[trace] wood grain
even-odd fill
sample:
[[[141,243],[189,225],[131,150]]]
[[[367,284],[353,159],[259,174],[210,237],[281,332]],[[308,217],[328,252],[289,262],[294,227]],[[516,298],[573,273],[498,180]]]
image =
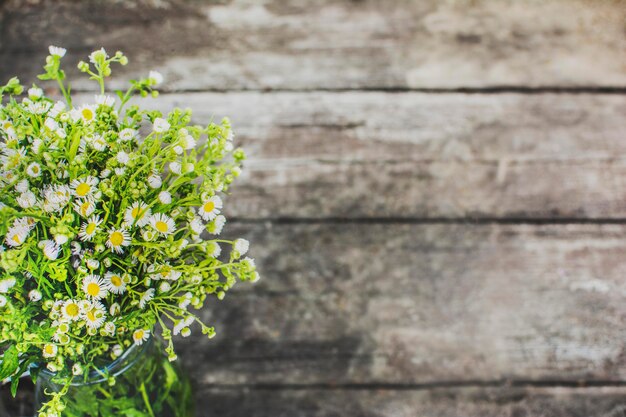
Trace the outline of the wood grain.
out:
[[[361,390],[252,390],[236,387],[204,389],[198,403],[199,410],[210,410],[209,415],[228,417],[245,415],[259,417],[331,417],[345,416],[376,417],[493,417],[541,416],[562,417],[622,417],[626,412],[626,388],[591,388],[580,389],[558,388],[465,388],[461,389],[403,390],[396,391],[383,389]]]
[[[503,94],[491,95],[352,92],[271,93],[245,92],[224,94],[210,93],[164,95],[157,101],[146,100],[141,104],[167,112],[177,106],[192,108],[195,121],[205,123],[228,115],[232,118],[238,141],[249,153],[249,161],[227,207],[227,214],[242,218],[369,218],[626,218],[626,160],[620,156],[626,153],[625,128],[626,96],[579,94]],[[88,94],[82,100],[94,100]]]
[[[623,31],[626,9],[622,1],[563,0],[510,2],[496,0],[458,1],[443,2],[435,0],[408,2],[404,0],[378,1],[218,1],[138,0],[111,3],[95,1],[71,2],[9,0],[2,8],[0,46],[0,78],[7,78],[17,72],[31,82],[50,42],[71,48],[69,69],[92,50],[104,46],[109,50],[123,49],[134,63],[125,70],[128,77],[136,77],[155,67],[167,75],[169,89],[183,90],[284,89],[436,89],[514,87],[526,88],[549,87],[626,87],[626,38]],[[81,82],[76,84],[80,88],[93,88]]]
[[[426,384],[444,381],[540,380],[567,381],[621,381],[626,375],[625,337],[626,309],[624,305],[626,266],[623,261],[625,225],[492,225],[350,224],[284,225],[256,224],[227,224],[228,233],[250,238],[263,280],[254,287],[241,283],[224,302],[212,303],[202,311],[203,318],[217,326],[218,336],[209,343],[199,334],[183,341],[183,358],[201,384],[230,383],[317,384]]]

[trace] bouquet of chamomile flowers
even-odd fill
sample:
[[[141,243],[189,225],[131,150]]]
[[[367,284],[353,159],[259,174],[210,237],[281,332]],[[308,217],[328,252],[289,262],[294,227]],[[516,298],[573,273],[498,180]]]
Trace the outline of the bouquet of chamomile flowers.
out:
[[[100,92],[90,104],[74,105],[61,63],[66,49],[51,46],[41,79],[56,82],[63,99],[56,101],[45,96],[42,89],[34,85],[25,92],[16,77],[0,88],[0,231],[3,241],[0,250],[0,322],[2,361],[0,367],[0,379],[11,379],[14,394],[21,374],[43,367],[68,382],[87,374],[104,360],[114,360],[131,346],[143,344],[156,331],[166,344],[168,359],[176,360],[172,336],[188,336],[194,324],[211,339],[215,332],[191,311],[202,307],[207,295],[221,299],[237,280],[255,282],[259,277],[253,260],[244,256],[249,248],[245,239],[230,240],[217,239],[226,221],[221,196],[240,173],[244,152],[234,148],[231,127],[227,119],[204,126],[190,125],[191,111],[175,109],[168,114],[143,110],[130,100],[134,97],[158,96],[156,89],[163,76],[153,71],[145,78],[131,81],[128,91],[117,91],[115,96],[106,95],[105,82],[113,64],[127,65],[128,59],[119,51],[110,57],[103,48],[94,52],[77,67],[99,85]],[[42,416],[58,415],[63,409],[63,389],[39,411]]]

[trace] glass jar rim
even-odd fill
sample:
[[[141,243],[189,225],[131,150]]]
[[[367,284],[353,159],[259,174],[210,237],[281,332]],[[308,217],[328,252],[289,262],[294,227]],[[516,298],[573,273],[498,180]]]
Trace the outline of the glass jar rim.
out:
[[[125,372],[135,364],[143,352],[147,350],[153,343],[154,338],[151,333],[147,340],[141,345],[134,344],[125,350],[120,356],[103,367],[90,371],[86,378],[84,375],[73,376],[69,386],[83,386],[97,384],[108,380],[108,378],[118,376]],[[58,375],[58,372],[53,372],[45,367],[41,367],[38,372],[38,377],[42,376],[49,380]],[[34,364],[33,367],[37,368],[41,364]]]

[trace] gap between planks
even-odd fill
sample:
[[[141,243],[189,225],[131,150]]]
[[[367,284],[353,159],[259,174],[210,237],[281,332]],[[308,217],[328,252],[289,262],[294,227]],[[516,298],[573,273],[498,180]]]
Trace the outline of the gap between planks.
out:
[[[344,383],[340,384],[326,383],[299,384],[254,383],[214,384],[216,383],[202,384],[203,389],[233,389],[238,390],[242,389],[275,391],[284,390],[300,391],[305,390],[333,390],[356,391],[364,390],[415,391],[448,388],[574,388],[626,387],[626,381],[604,380],[574,381],[568,380],[470,380],[466,381],[435,381],[427,383],[416,384],[370,383]]]
[[[508,217],[504,218],[492,217],[461,217],[457,218],[447,217],[417,218],[389,217],[360,217],[354,218],[332,217],[317,218],[299,217],[280,217],[250,218],[230,217],[229,223],[248,224],[253,224],[268,223],[280,225],[315,224],[441,224],[464,225],[512,225],[519,224],[542,225],[596,224],[600,225],[605,224],[626,224],[626,218],[561,218],[543,217],[539,218],[525,217]]]
[[[321,87],[309,88],[234,88],[170,89],[164,88],[158,89],[161,95],[219,93],[223,94],[248,92],[267,93],[316,93],[320,92],[337,93],[345,93],[360,92],[369,93],[373,92],[388,93],[464,94],[475,95],[516,94],[534,95],[549,94],[568,94],[626,95],[626,86],[571,86],[567,87],[550,85],[534,87],[530,86],[496,86],[476,87],[430,88],[389,87],[325,88]],[[97,93],[97,90],[76,88],[73,92],[81,94]]]

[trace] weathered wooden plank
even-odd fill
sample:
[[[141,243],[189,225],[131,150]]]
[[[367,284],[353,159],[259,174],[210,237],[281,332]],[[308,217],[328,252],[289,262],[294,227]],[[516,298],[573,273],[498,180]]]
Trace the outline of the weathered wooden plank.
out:
[[[174,0],[151,2],[135,0],[111,4],[97,1],[30,2],[22,0],[10,0],[2,6],[0,46],[0,79],[18,73],[31,81],[49,43],[71,47],[70,63],[103,45],[110,50],[124,49],[134,62],[125,75],[134,77],[155,67],[165,73],[172,89],[297,89],[478,88],[500,86],[626,87],[626,38],[623,32],[626,9],[622,1],[553,0],[540,2],[529,0],[512,2],[495,0],[444,2],[433,0],[415,2],[399,1],[264,1],[198,2]]]
[[[229,417],[242,416],[269,417],[333,417],[344,416],[375,417],[504,417],[516,416],[537,417],[543,416],[558,417],[622,417],[626,412],[626,388],[591,388],[579,389],[557,388],[509,388],[491,389],[469,388],[457,389],[405,390],[397,391],[381,389],[363,390],[276,390],[249,390],[238,387],[226,389],[201,389],[198,399],[198,410],[207,410],[205,415]]]
[[[624,254],[626,225],[509,226],[505,225],[334,224],[311,225],[231,224],[227,232],[250,238],[263,279],[254,289],[242,284],[225,301],[212,303],[202,312],[204,319],[216,325],[219,336],[208,342],[200,335],[181,340],[185,354],[180,356],[201,383],[353,384],[421,384],[441,381],[544,380],[569,381],[618,381],[626,379],[625,345],[626,306],[622,303],[626,290]]]
[[[305,217],[309,218],[412,217],[523,217],[602,218],[626,216],[626,162],[620,155],[626,154],[625,128],[626,96],[562,94],[531,95],[519,94],[478,95],[467,94],[375,93],[246,93],[220,94],[209,93],[164,95],[157,101],[144,101],[147,106],[167,111],[176,106],[193,108],[197,123],[231,115],[239,143],[251,154],[247,166],[227,209],[228,214],[243,218]]]

